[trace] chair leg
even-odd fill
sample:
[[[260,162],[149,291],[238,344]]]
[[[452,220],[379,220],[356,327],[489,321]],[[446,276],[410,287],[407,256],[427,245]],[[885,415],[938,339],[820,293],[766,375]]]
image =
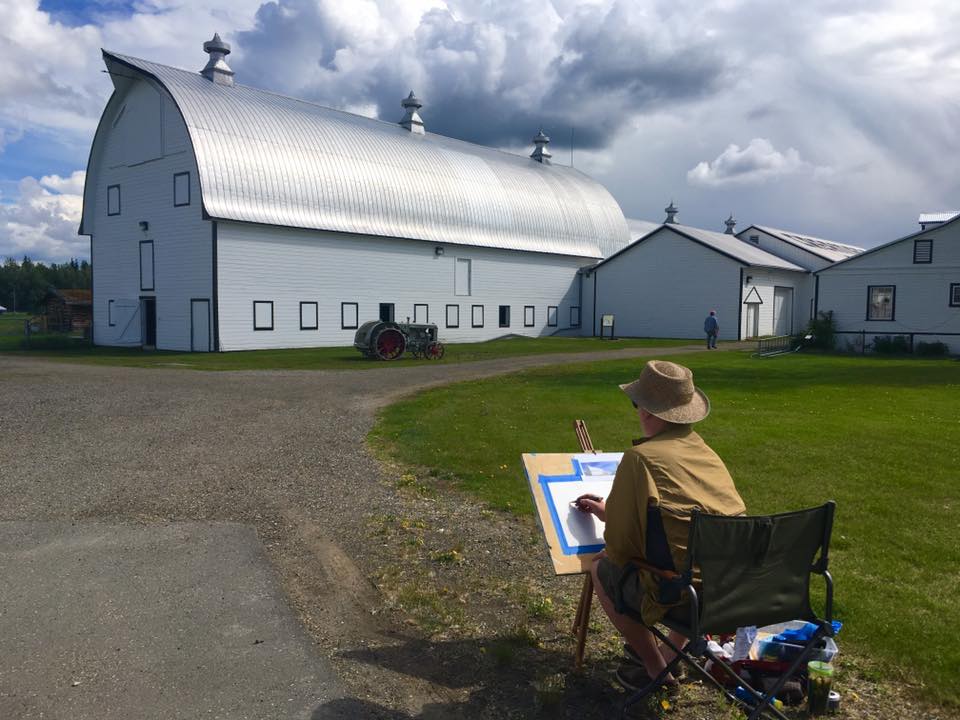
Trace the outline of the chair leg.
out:
[[[642,700],[659,687],[661,686],[664,680],[675,668],[679,663],[682,657],[679,653],[674,659],[670,661],[662,671],[645,686],[635,692],[625,700],[621,712],[621,718],[626,717],[626,713],[628,709]]]

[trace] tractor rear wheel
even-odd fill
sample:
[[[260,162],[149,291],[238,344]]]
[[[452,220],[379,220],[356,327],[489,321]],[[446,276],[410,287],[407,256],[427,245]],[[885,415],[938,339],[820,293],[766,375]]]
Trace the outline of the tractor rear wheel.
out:
[[[406,338],[400,331],[395,328],[385,328],[377,334],[373,344],[376,352],[376,356],[383,360],[391,360],[399,358],[404,352],[406,345]]]
[[[441,360],[445,353],[445,348],[443,344],[439,342],[432,342],[427,345],[424,355],[428,360]]]

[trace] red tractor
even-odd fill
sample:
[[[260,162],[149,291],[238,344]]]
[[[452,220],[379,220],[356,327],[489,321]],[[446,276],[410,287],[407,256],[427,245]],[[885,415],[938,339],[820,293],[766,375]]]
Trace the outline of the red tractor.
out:
[[[438,330],[436,324],[399,323],[374,319],[365,323],[359,327],[355,335],[354,347],[370,359],[391,360],[400,358],[407,350],[416,358],[424,358],[432,360],[440,360],[444,354],[444,345],[438,341]]]

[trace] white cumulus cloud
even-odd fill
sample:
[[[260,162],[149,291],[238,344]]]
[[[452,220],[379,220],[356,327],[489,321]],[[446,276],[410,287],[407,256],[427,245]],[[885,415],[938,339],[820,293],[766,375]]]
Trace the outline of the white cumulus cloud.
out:
[[[82,209],[82,188],[84,175],[83,171],[76,171],[68,179],[57,176],[45,176],[40,180],[29,176],[19,180],[17,197],[10,204],[0,204],[0,256],[19,258],[26,255],[36,260],[60,262],[68,258],[87,256],[89,249],[89,239],[77,235]],[[50,192],[61,187],[65,192]]]
[[[730,144],[714,161],[702,161],[687,173],[688,182],[695,185],[716,186],[732,184],[757,184],[810,169],[811,165],[800,158],[799,152],[793,148],[788,148],[782,152],[778,151],[769,140],[762,138],[753,138],[744,149],[736,144]]]

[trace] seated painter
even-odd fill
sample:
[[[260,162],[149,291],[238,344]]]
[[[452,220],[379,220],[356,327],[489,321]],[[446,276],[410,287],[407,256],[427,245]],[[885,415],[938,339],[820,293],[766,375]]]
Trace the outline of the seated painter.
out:
[[[672,362],[652,360],[646,364],[638,380],[620,387],[637,407],[644,438],[627,451],[617,469],[611,492],[606,501],[591,495],[580,496],[576,507],[605,521],[605,551],[597,556],[592,567],[595,591],[604,610],[625,639],[626,662],[617,670],[617,679],[627,690],[637,690],[659,674],[675,654],[666,646],[661,646],[645,625],[653,625],[681,600],[674,589],[672,599],[657,577],[630,564],[634,557],[659,568],[681,572],[686,566],[686,549],[691,511],[696,508],[711,514],[735,515],[745,513],[745,507],[722,460],[692,428],[692,424],[705,418],[710,410],[709,400],[694,384],[691,370]],[[674,632],[670,640],[681,648],[686,639]],[[641,616],[643,624],[625,613],[629,611]],[[676,685],[676,679],[668,675],[666,685]]]

